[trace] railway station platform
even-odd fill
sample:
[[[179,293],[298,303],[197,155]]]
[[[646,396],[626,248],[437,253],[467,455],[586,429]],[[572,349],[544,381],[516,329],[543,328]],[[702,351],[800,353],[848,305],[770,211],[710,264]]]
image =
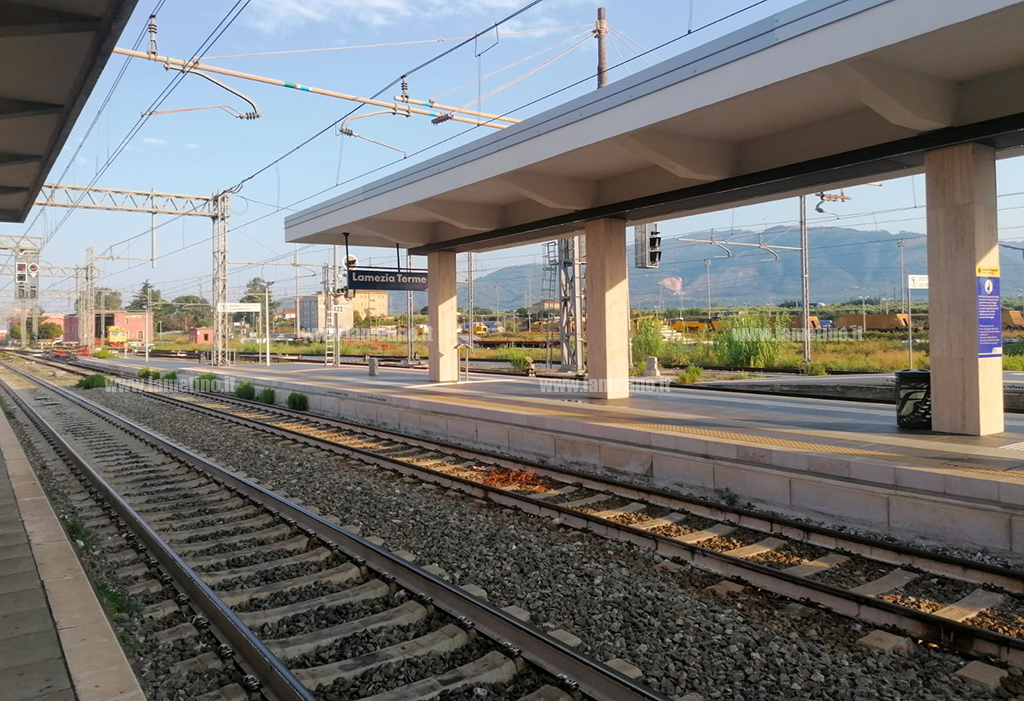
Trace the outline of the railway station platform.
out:
[[[375,378],[362,366],[327,367],[296,363],[220,368],[162,359],[149,362],[149,367],[178,370],[178,378],[213,372],[235,382],[250,380],[257,388],[274,387],[280,405],[293,390],[307,394],[311,412],[546,465],[612,475],[640,484],[682,490],[705,496],[747,502],[776,511],[853,524],[879,532],[1007,552],[1024,553],[1024,416],[1008,415],[1004,433],[982,437],[898,430],[893,406],[793,397],[772,397],[682,389],[633,394],[629,399],[599,401],[561,380],[483,375],[459,384],[432,384],[423,370],[385,366]],[[133,372],[145,363],[136,359],[88,360],[80,362],[99,368],[119,367]]]
[[[92,588],[63,529],[5,417],[0,415],[0,602],[0,696],[7,701],[145,701],[145,697]]]

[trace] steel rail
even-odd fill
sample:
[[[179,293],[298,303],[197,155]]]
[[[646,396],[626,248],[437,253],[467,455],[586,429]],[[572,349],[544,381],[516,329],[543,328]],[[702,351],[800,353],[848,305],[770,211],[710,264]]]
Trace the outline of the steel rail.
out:
[[[229,644],[238,656],[240,665],[260,681],[264,695],[276,701],[316,701],[314,697],[276,656],[271,653],[266,647],[238,617],[183,560],[103,478],[46,420],[5,382],[0,379],[0,386],[36,427],[52,444],[63,459],[69,462],[73,470],[83,476],[159,564],[161,568],[172,580],[179,591],[187,595],[190,603],[206,618],[217,637]]]
[[[667,557],[686,561],[698,568],[738,580],[796,601],[810,601],[846,617],[901,630],[915,638],[972,655],[993,657],[1017,667],[1024,667],[1024,640],[1012,637],[791,574],[779,570],[630,526],[605,520],[592,515],[461,477],[439,473],[403,460],[379,455],[370,450],[346,446],[281,427],[272,426],[156,393],[146,394],[165,402],[185,406],[199,413],[342,455],[347,455],[387,469],[392,469],[447,488],[454,489],[541,517],[557,518],[568,525],[606,537],[629,542]],[[282,410],[275,407],[275,411],[308,421],[321,421],[320,417]],[[892,549],[888,545],[863,539],[876,547]],[[1015,591],[1019,591],[1020,577],[1012,577]],[[997,573],[1006,574],[1000,568],[983,566]],[[223,402],[226,398],[210,393],[211,398]],[[269,407],[252,404],[254,408],[267,411]],[[820,532],[840,536],[826,529],[816,528]],[[918,550],[923,556],[940,558]],[[753,514],[755,518],[766,519],[763,515]]]
[[[507,656],[521,657],[556,677],[569,681],[587,696],[597,701],[667,701],[667,697],[651,690],[606,665],[584,655],[573,648],[494,606],[470,595],[459,587],[439,578],[308,510],[210,461],[189,449],[134,422],[71,392],[3,362],[5,368],[41,386],[130,434],[150,443],[217,482],[288,520],[293,521],[308,534],[317,536],[332,546],[380,573],[389,581],[431,599],[434,606],[457,618],[464,619],[486,636],[499,642]]]
[[[843,532],[776,514],[767,514],[739,506],[732,506],[696,496],[677,493],[656,487],[631,485],[568,467],[555,467],[518,458],[511,458],[483,448],[471,449],[437,440],[414,437],[345,420],[301,412],[217,393],[188,389],[181,394],[205,397],[217,402],[235,405],[309,423],[315,423],[436,451],[445,451],[465,458],[491,462],[510,469],[526,470],[557,480],[574,479],[586,487],[613,492],[617,496],[648,501],[655,505],[688,510],[696,514],[773,534],[777,534],[833,549],[842,549],[874,559],[898,565],[915,566],[930,573],[977,583],[996,585],[1012,593],[1024,594],[1024,574],[982,562],[977,562],[896,542],[888,542],[854,533]],[[147,392],[142,386],[132,389],[157,400],[190,408],[221,419],[247,422],[243,418],[191,403],[163,393]],[[250,420],[247,426],[298,440],[312,438],[303,433]],[[82,367],[35,358],[36,362],[82,375],[90,374]],[[111,370],[106,372],[132,380],[138,379],[128,373]],[[403,463],[414,469],[433,474],[437,472],[409,463]],[[361,450],[327,441],[328,445],[355,451]],[[886,558],[886,552],[899,556]]]
[[[397,471],[446,488],[453,489],[540,517],[555,518],[572,527],[633,544],[666,557],[688,562],[700,569],[738,580],[796,601],[810,601],[843,616],[879,626],[898,629],[915,638],[979,657],[990,656],[1017,667],[1024,667],[1024,639],[1015,638],[792,574],[631,526],[620,524],[562,506],[461,477],[440,473],[397,458],[384,457],[366,449],[347,446],[207,408],[180,401],[176,402],[209,416],[342,455],[354,456],[359,460]],[[172,402],[170,397],[151,394],[160,400]]]

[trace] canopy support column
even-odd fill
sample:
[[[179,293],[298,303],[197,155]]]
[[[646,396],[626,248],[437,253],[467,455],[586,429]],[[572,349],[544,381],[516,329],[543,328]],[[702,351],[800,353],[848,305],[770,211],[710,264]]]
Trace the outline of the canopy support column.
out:
[[[428,368],[429,380],[433,382],[458,382],[458,373],[457,327],[458,321],[456,277],[456,254],[451,250],[428,253],[428,312],[430,328]]]
[[[599,399],[616,399],[629,397],[629,304],[625,233],[625,221],[617,219],[604,218],[586,221],[587,261],[586,333],[587,337],[587,372],[589,397]]]
[[[930,353],[932,394],[932,426],[934,431],[979,436],[1002,432],[1004,428],[999,298],[999,263],[997,226],[995,151],[988,146],[970,143],[927,152],[925,159],[927,198],[927,248],[930,283],[929,300]],[[992,332],[991,319],[993,304],[996,331]]]

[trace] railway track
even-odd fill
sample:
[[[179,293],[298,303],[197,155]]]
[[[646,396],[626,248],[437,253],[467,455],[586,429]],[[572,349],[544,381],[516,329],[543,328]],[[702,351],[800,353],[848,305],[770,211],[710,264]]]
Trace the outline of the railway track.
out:
[[[619,484],[592,475],[527,464],[482,453],[217,394],[148,392],[154,400],[187,408],[263,434],[353,458],[569,525],[654,550],[669,560],[688,564],[805,603],[810,603],[871,624],[900,630],[917,640],[1020,667],[1024,666],[1024,577],[1020,571],[954,557],[672,493]]]
[[[665,698],[618,672],[382,548],[156,434],[39,377],[7,365],[10,381],[0,385],[104,506],[104,512],[125,527],[145,558],[118,571],[138,592],[157,591],[170,582],[182,595],[154,605],[157,611],[180,618],[181,608],[189,605],[196,615],[162,633],[168,641],[188,639],[211,631],[222,644],[210,664],[231,658],[247,673],[236,685],[214,692],[208,699],[364,699],[401,701],[481,691],[492,699],[566,701],[574,698],[648,700]],[[205,663],[201,657],[190,662],[192,669]]]

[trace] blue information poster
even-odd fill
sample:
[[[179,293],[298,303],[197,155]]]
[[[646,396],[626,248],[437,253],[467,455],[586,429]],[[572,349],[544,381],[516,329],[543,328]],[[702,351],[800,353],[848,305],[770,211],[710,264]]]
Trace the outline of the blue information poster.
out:
[[[977,278],[978,358],[1000,357],[1002,353],[1002,333],[1001,305],[998,270],[987,271],[979,268]],[[995,276],[981,274],[995,272]]]

